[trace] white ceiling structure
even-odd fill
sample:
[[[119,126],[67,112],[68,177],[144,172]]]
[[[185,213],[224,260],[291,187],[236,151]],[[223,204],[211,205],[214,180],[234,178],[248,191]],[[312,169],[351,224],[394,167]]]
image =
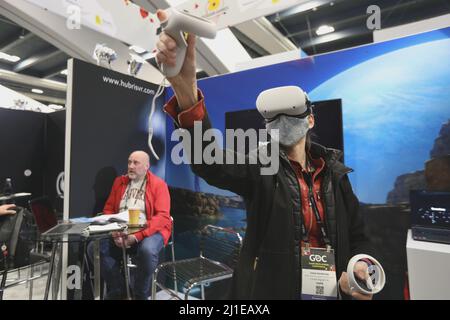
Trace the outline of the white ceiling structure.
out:
[[[2,47],[1,52],[7,51],[25,41],[36,36],[50,44],[54,47],[34,55],[18,63],[10,70],[0,69],[0,78],[8,83],[23,85],[33,83],[39,88],[55,90],[61,92],[65,91],[65,85],[58,85],[46,79],[42,80],[29,76],[21,75],[19,72],[32,66],[43,59],[51,60],[62,52],[69,57],[74,57],[86,61],[94,62],[92,54],[96,44],[104,43],[116,51],[118,58],[113,64],[113,70],[128,74],[128,62],[130,50],[128,44],[88,28],[82,28],[78,30],[71,30],[66,27],[66,19],[49,11],[41,9],[25,0],[1,0],[0,5],[0,13],[5,17],[28,31],[25,36]],[[237,64],[252,60],[248,53],[230,30],[226,28],[219,31],[215,39],[211,40],[199,39],[197,45],[198,66],[209,76],[233,72]],[[270,54],[296,49],[294,45],[288,40],[263,17],[237,25],[237,29],[245,36],[256,41]],[[177,6],[183,1],[149,0],[135,0],[134,3],[150,12],[156,12],[157,8],[165,9],[171,6]],[[136,77],[155,83],[160,83],[163,77],[157,68],[150,63],[146,63]],[[40,96],[34,93],[26,92],[28,96],[47,103],[64,104],[64,97]],[[60,76],[57,80],[61,80],[60,72],[66,68],[60,67],[44,77]],[[148,52],[144,57],[150,59],[155,55]]]
[[[30,111],[46,113],[51,113],[63,107],[53,107],[45,105],[36,101],[29,97],[22,94],[16,92],[4,86],[0,85],[0,99],[2,102],[2,107],[8,109]]]
[[[450,0],[358,0],[290,0],[278,1],[272,0],[271,4],[280,6],[280,11],[264,11],[262,16],[256,16],[261,8],[253,10],[246,22],[246,14],[234,20],[229,15],[221,21],[238,21],[228,28],[222,28],[215,39],[199,39],[197,43],[198,66],[202,70],[199,77],[223,74],[294,59],[302,56],[332,51],[372,42],[374,41],[373,31],[366,29],[367,5],[376,4],[381,8],[383,29],[444,15],[450,13]],[[38,7],[26,0],[0,0],[0,84],[45,104],[65,105],[66,77],[62,72],[66,69],[67,59],[72,57],[94,63],[93,50],[97,44],[105,44],[116,51],[118,58],[112,65],[113,70],[128,74],[128,60],[130,56],[130,43],[89,28],[82,28],[78,30],[69,30],[66,26],[67,19],[56,14]],[[255,4],[260,7],[265,0],[208,0],[113,0],[107,0],[124,2],[139,6],[153,15],[157,9],[164,9],[170,7],[182,8],[204,3],[224,6],[231,3],[231,7],[237,3],[248,7]],[[141,55],[147,62],[136,77],[159,84],[163,78],[154,61],[154,53],[148,52]],[[337,31],[331,35],[319,35],[316,30],[326,24],[330,24]],[[85,0],[65,0],[71,3]],[[37,89],[37,93],[31,92],[30,88]],[[123,24],[120,28],[128,28]]]
[[[114,63],[114,70],[126,73],[128,68],[129,49],[127,45],[118,40],[87,28],[82,28],[78,30],[69,30],[66,26],[66,19],[51,12],[39,8],[25,0],[3,0],[0,8],[3,15],[35,34],[66,53],[70,56],[92,62],[93,49],[97,43],[105,43],[116,51],[119,58]],[[212,40],[199,39],[197,46],[199,67],[210,76],[234,71],[237,63],[241,63],[252,59],[248,53],[229,29],[225,28],[219,31],[216,38]],[[255,41],[270,54],[298,49],[263,17],[240,24],[236,27],[243,35]],[[155,13],[157,8],[167,8],[171,6],[177,7],[182,2],[161,0],[136,0],[132,2],[151,12]],[[160,83],[162,79],[162,74],[148,63],[140,72],[138,77],[154,83]],[[312,1],[306,0],[298,0],[299,3]],[[21,70],[21,66],[17,66],[16,71]],[[117,26],[124,29],[128,26]],[[21,63],[26,65],[29,61]],[[35,62],[40,57],[35,57]]]

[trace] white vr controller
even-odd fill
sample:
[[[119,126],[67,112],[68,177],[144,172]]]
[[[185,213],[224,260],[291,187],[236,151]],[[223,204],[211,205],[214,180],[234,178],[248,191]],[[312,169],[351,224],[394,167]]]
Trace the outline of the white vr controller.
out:
[[[354,291],[354,290],[364,294],[376,294],[380,292],[384,287],[386,279],[385,278],[385,273],[380,263],[374,258],[368,255],[364,254],[358,254],[353,257],[349,262],[347,269],[350,290]],[[354,272],[355,264],[360,261],[365,262],[368,266],[367,272],[365,281],[357,278]]]
[[[179,11],[172,8],[167,11],[168,16],[166,20],[161,22],[161,26],[163,31],[174,39],[177,44],[176,57],[176,63],[174,67],[168,66],[161,64],[160,67],[163,74],[168,77],[175,77],[180,71],[184,62],[187,49],[187,45],[184,34],[185,32],[208,38],[215,38],[217,30],[216,29],[216,25],[212,22],[206,19],[192,15],[188,13]]]
[[[257,96],[256,105],[257,109],[262,116],[266,119],[272,119],[279,114],[283,114],[291,116],[299,116],[303,114],[307,111],[307,102],[308,100],[307,95],[299,86],[285,86],[268,89],[262,92]]]

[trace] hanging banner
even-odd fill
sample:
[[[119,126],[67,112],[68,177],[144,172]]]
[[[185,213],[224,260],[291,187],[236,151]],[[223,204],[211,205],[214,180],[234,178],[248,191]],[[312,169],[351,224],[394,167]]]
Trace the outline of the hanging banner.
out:
[[[276,13],[297,5],[300,5],[309,2],[313,3],[315,1],[307,0],[189,0],[176,7],[180,10],[185,10],[194,15],[209,19],[216,23],[218,29],[222,29],[227,27],[236,25],[243,22]],[[311,8],[315,6],[316,5],[312,5]]]
[[[156,39],[156,33],[159,26],[159,21],[154,13],[150,13],[128,0],[25,0],[44,9],[67,18],[67,28],[74,28],[86,27],[107,35],[131,45],[137,46],[151,52],[155,49]],[[293,6],[314,1],[308,0],[189,0],[175,7],[180,10],[185,10],[194,15],[209,19],[217,24],[218,30],[250,20],[278,12]]]
[[[27,1],[53,13],[67,18],[67,27],[74,29],[85,27],[89,28],[129,44],[137,46],[151,52],[155,48],[156,31],[159,26],[159,22],[155,15],[150,13],[127,0],[27,0]]]

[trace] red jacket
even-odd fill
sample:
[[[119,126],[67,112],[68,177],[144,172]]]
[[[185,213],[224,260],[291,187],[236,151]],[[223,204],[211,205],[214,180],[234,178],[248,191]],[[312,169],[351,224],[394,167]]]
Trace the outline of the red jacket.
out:
[[[160,231],[166,245],[171,235],[172,225],[172,221],[170,217],[170,196],[167,184],[160,178],[149,171],[147,171],[147,181],[145,193],[145,204],[148,227],[145,229],[134,234],[139,242],[140,240]],[[111,192],[105,205],[103,211],[106,214],[114,214],[119,212],[120,204],[122,197],[126,190],[130,180],[125,174],[124,176],[120,176],[115,179]]]

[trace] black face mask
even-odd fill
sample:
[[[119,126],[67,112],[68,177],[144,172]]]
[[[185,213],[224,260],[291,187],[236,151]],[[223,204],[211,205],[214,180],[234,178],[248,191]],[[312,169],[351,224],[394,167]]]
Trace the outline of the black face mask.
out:
[[[273,121],[266,123],[266,128],[271,136],[273,140],[278,141],[282,145],[288,147],[294,145],[303,138],[305,137],[309,129],[309,122],[307,118],[292,117],[284,115],[281,115],[276,117]],[[275,137],[270,131],[275,129],[279,130],[278,131],[278,137]]]

